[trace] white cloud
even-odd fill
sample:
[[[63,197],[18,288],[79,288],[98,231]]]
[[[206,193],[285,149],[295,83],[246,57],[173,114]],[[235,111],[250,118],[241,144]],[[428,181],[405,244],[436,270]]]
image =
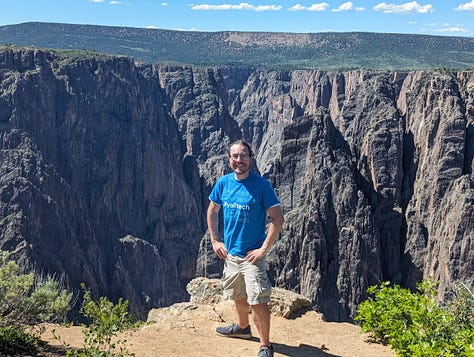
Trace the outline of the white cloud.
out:
[[[431,4],[423,5],[418,4],[416,1],[411,2],[399,5],[392,4],[388,4],[384,2],[378,4],[372,8],[376,11],[382,11],[385,13],[429,13],[433,12],[432,6]]]
[[[296,4],[287,10],[290,11],[303,11],[307,8],[306,7],[298,3],[299,4]]]
[[[469,11],[474,10],[474,0],[471,0],[471,2],[459,5],[455,10],[462,11]]]
[[[464,28],[455,26],[456,27],[449,27],[433,30],[436,32],[448,32],[453,33],[462,32],[466,32],[468,31]]]
[[[362,7],[354,7],[353,3],[351,2],[346,2],[342,4],[336,9],[331,10],[334,12],[349,11],[363,11],[366,9]]]
[[[181,28],[174,28],[171,30],[180,31],[187,31],[200,32],[204,32],[207,30],[203,30],[196,28],[187,28],[189,29]]]
[[[278,11],[282,9],[282,5],[254,5],[247,3],[241,3],[239,4],[222,4],[216,5],[206,4],[194,5],[190,5],[192,10],[202,10],[206,11],[213,10],[239,10],[262,11]]]
[[[89,0],[89,2],[96,3],[101,3],[105,0]]]
[[[325,11],[330,5],[328,3],[324,2],[323,3],[313,4],[309,7],[306,9],[309,11]]]
[[[161,6],[167,6],[170,5],[166,2],[163,2],[162,1]]]
[[[306,7],[300,4],[299,3],[295,5],[288,9],[288,11],[316,11],[321,12],[327,10],[327,7],[328,9],[330,5],[328,3],[324,2],[322,3],[318,3],[310,5],[312,6]]]
[[[110,1],[109,3],[113,5],[118,5],[122,4],[122,2],[116,1]]]

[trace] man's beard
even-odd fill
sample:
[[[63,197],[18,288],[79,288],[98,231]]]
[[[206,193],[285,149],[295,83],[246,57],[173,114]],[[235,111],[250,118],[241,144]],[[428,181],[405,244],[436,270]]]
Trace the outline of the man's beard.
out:
[[[249,166],[244,170],[243,170],[239,167],[233,169],[234,173],[238,174],[236,175],[240,175],[244,174],[250,170],[250,166]],[[235,170],[241,170],[241,172],[240,173]]]

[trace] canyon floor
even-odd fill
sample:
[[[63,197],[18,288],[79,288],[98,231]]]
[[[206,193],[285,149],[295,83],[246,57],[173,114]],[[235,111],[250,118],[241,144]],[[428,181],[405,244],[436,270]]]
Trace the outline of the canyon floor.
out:
[[[155,319],[159,320],[132,331],[128,331],[120,338],[127,341],[125,345],[128,351],[138,357],[175,356],[202,356],[211,357],[218,356],[237,357],[256,356],[259,344],[257,336],[247,340],[226,338],[215,335],[214,327],[232,322],[234,316],[231,304],[221,304],[217,306],[183,304],[180,308],[167,308],[155,310]],[[387,346],[370,342],[369,336],[361,333],[358,326],[346,323],[325,322],[320,314],[313,311],[307,311],[297,318],[291,319],[276,316],[272,316],[271,337],[275,350],[275,356],[310,357],[346,356],[351,357],[374,357],[395,356],[394,352]],[[54,326],[57,335],[70,346],[80,348],[83,340],[81,327],[77,326],[70,327]],[[51,336],[52,325],[48,325],[42,338],[50,342],[49,352],[43,356],[58,356],[66,353],[57,346],[61,344]],[[256,335],[256,328],[252,333]]]

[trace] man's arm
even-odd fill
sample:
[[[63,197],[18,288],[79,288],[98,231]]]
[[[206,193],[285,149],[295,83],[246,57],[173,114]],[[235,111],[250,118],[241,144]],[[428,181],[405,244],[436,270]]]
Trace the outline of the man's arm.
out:
[[[227,252],[223,242],[219,237],[218,230],[219,219],[218,215],[220,210],[220,205],[218,205],[211,200],[207,212],[207,223],[210,234],[212,246],[214,251],[218,257],[225,260],[227,256]]]
[[[279,234],[283,226],[284,220],[283,211],[282,213],[281,205],[277,205],[272,207],[268,209],[268,215],[270,218],[270,222],[268,227],[267,234],[266,238],[262,245],[259,249],[252,250],[247,253],[246,260],[253,263],[265,255],[271,247],[275,241]]]

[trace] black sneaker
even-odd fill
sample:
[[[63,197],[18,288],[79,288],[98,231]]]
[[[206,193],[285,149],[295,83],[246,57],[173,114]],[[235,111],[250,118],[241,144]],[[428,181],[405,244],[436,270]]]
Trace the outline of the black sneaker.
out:
[[[216,329],[216,333],[221,336],[228,337],[236,338],[249,339],[252,337],[250,326],[250,325],[245,328],[246,329],[242,329],[235,323],[231,324],[233,325],[218,327]]]
[[[259,350],[258,357],[273,357],[274,355],[274,350],[272,345],[268,345],[270,346],[261,346]]]

